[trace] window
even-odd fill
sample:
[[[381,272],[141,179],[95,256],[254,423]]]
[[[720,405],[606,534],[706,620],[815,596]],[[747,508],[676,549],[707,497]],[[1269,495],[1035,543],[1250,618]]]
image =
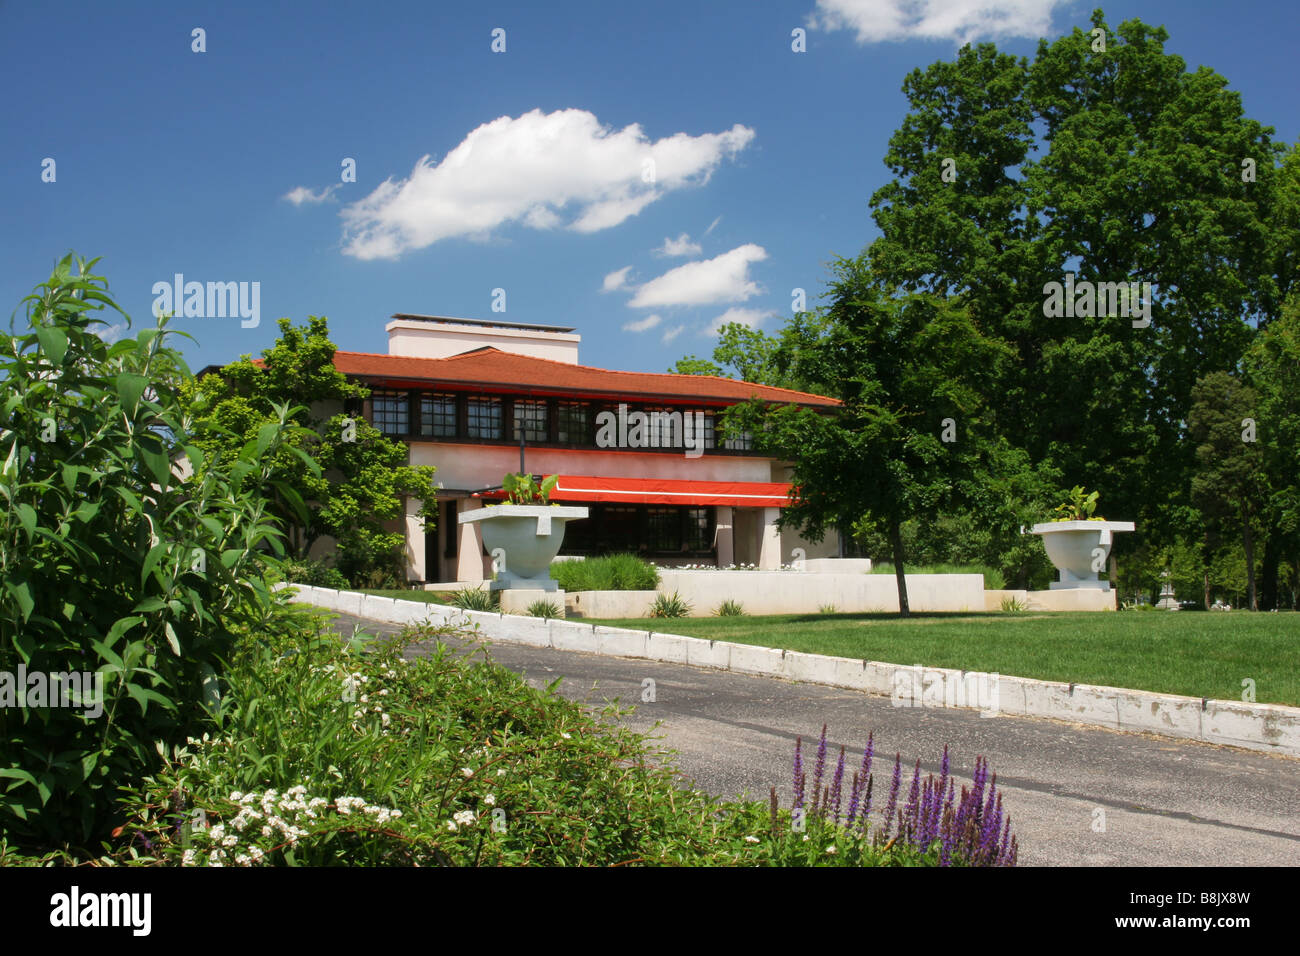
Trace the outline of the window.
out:
[[[457,403],[455,394],[424,394],[420,400],[420,435],[438,438],[455,438],[457,434]]]
[[[557,441],[570,444],[590,444],[592,440],[590,432],[590,403],[561,401],[557,405]]]
[[[650,551],[667,552],[680,551],[682,543],[681,526],[681,516],[678,508],[664,507],[649,507],[647,511],[648,522],[647,527],[647,543]]]
[[[409,435],[409,403],[407,393],[379,390],[372,392],[372,424],[385,435]]]
[[[527,441],[542,442],[550,440],[547,422],[547,404],[543,401],[533,401],[515,400],[514,405],[514,436],[517,440],[521,434]]]
[[[467,404],[467,437],[474,439],[503,440],[503,430],[503,416],[501,399],[487,396],[471,397]]]
[[[715,413],[711,411],[703,411],[703,426],[704,438],[703,447],[706,449],[714,449],[718,446],[716,444],[715,421]],[[696,439],[697,445],[699,441],[698,435]]]
[[[749,430],[745,430],[739,436],[731,438],[724,439],[723,447],[730,450],[743,451],[752,450],[752,434]]]
[[[684,550],[691,552],[707,552],[713,548],[714,528],[714,513],[712,508],[685,508],[686,537]]]

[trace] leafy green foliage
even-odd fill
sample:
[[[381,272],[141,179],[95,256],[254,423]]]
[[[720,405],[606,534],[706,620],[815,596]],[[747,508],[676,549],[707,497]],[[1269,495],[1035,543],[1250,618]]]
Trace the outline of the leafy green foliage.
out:
[[[530,603],[526,610],[527,616],[538,617],[546,619],[562,617],[561,610],[555,602],[540,599]]]
[[[1057,521],[1069,521],[1092,520],[1099,497],[1099,492],[1087,493],[1082,486],[1075,486],[1068,492],[1066,501],[1059,505],[1055,510],[1058,515]]]
[[[278,321],[282,337],[255,362],[248,355],[187,387],[183,393],[195,420],[195,442],[206,451],[212,464],[222,463],[243,443],[256,438],[271,420],[276,404],[289,402],[297,407],[293,420],[303,428],[273,455],[276,479],[269,494],[271,511],[285,522],[292,555],[307,558],[315,542],[324,536],[336,539],[336,568],[354,585],[373,588],[402,586],[406,579],[403,532],[385,530],[384,523],[403,517],[405,497],[422,501],[420,515],[428,529],[436,517],[436,490],[431,466],[410,466],[407,445],[384,435],[358,414],[368,390],[347,380],[333,365],[334,348],[325,317],[311,316],[307,327],[294,327],[288,318]],[[307,459],[319,463],[318,469],[307,466]]]
[[[1002,590],[1006,588],[1006,582],[1002,574],[998,569],[977,563],[969,564],[946,563],[908,565],[907,574],[980,574],[983,578],[983,586],[985,590]],[[894,567],[887,561],[872,565],[871,574],[896,574]]]
[[[715,615],[720,617],[743,616],[747,615],[741,602],[729,599],[722,602],[715,610]]]
[[[485,588],[464,588],[455,592],[451,599],[451,603],[459,609],[490,612],[499,610],[499,595]]]
[[[681,618],[690,616],[692,608],[691,604],[681,597],[676,591],[671,595],[657,594],[648,613],[650,618]]]
[[[806,840],[773,829],[767,805],[722,802],[681,786],[670,757],[616,722],[627,711],[612,705],[595,714],[547,689],[541,691],[478,653],[456,653],[440,642],[444,631],[420,628],[393,642],[343,642],[293,613],[242,639],[230,671],[230,690],[207,735],[169,751],[165,767],[128,799],[130,819],[105,861],[152,865],[405,865],[438,866],[579,865],[934,865],[938,861],[899,847],[849,849],[829,827]],[[412,641],[433,651],[408,658]],[[780,815],[781,829],[789,831],[789,814]]]
[[[830,526],[849,527],[863,521],[888,533],[903,614],[908,612],[901,527],[908,518],[926,519],[971,499],[990,463],[1008,460],[988,450],[994,445],[983,417],[986,397],[1007,354],[1006,347],[977,327],[961,301],[927,294],[894,298],[885,294],[864,259],[836,261],[823,335],[803,349],[819,353],[807,359],[835,382],[831,393],[843,401],[842,409],[830,415],[793,405],[766,409],[754,402],[742,407],[740,418],[748,423],[759,448],[794,463],[791,481],[800,490],[794,505],[782,511],[782,526],[793,524],[818,541]]]
[[[533,475],[522,473],[511,473],[504,477],[502,486],[507,495],[508,503],[514,505],[549,505],[549,496],[558,482],[558,475],[551,475],[539,483]]]
[[[1221,538],[1232,532],[1242,535],[1249,607],[1256,608],[1254,577],[1254,533],[1267,499],[1263,454],[1257,442],[1246,440],[1244,425],[1255,413],[1259,398],[1252,388],[1228,373],[1214,372],[1200,380],[1193,391],[1193,405],[1188,415],[1188,434],[1196,449],[1197,471],[1192,480],[1192,497],[1206,519],[1211,534]]]
[[[569,592],[600,590],[654,590],[659,585],[659,574],[654,565],[630,553],[556,562],[551,565],[550,576],[558,582],[561,589]]]
[[[291,407],[273,406],[257,430],[214,463],[192,439],[179,395],[191,380],[182,357],[165,343],[174,333],[161,318],[156,327],[109,345],[95,332],[105,309],[120,311],[90,263],[67,257],[24,303],[27,328],[4,336],[0,367],[3,395],[0,483],[0,672],[95,672],[103,681],[102,714],[89,706],[0,707],[0,829],[19,844],[76,844],[107,833],[116,792],[158,765],[158,746],[176,742],[195,729],[215,695],[234,624],[264,619],[271,602],[262,573],[268,554],[282,552],[281,534],[265,501],[275,477],[272,459],[297,436]]]

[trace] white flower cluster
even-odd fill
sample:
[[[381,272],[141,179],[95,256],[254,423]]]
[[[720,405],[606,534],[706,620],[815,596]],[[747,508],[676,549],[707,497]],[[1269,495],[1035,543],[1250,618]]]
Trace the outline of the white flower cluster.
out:
[[[261,794],[232,792],[229,799],[240,806],[238,814],[225,823],[219,823],[193,834],[194,839],[205,843],[208,866],[224,866],[232,857],[235,865],[248,866],[255,865],[263,860],[266,850],[250,844],[245,852],[235,852],[242,839],[251,844],[258,836],[280,843],[294,844],[309,832],[303,828],[332,808],[341,816],[350,816],[356,811],[376,824],[383,825],[402,816],[400,810],[369,804],[361,797],[341,796],[332,802],[322,797],[308,797],[305,786],[298,785],[281,794],[274,788]],[[183,855],[183,865],[195,865],[196,849],[187,849]]]

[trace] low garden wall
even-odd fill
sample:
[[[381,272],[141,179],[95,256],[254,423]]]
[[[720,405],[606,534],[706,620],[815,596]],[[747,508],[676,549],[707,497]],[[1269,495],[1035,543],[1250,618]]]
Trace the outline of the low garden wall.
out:
[[[279,585],[296,588],[298,601],[372,620],[401,625],[426,622],[479,629],[486,639],[588,653],[678,663],[839,687],[893,698],[895,706],[949,706],[942,692],[930,703],[930,689],[973,686],[984,689],[977,702],[958,700],[954,706],[977,707],[988,715],[1046,717],[1123,731],[1145,732],[1300,757],[1300,707],[1195,698],[1143,691],[833,657],[663,633],[487,612],[462,611],[450,606],[400,600],[309,586]]]
[[[731,600],[740,603],[748,614],[817,613],[822,607],[833,606],[840,613],[887,612],[899,610],[896,579],[893,575],[856,573],[813,573],[794,571],[713,571],[660,569],[660,593],[676,593],[693,606],[693,616],[709,616],[722,601]],[[921,611],[982,611],[986,608],[981,574],[910,574],[906,576],[910,610]]]

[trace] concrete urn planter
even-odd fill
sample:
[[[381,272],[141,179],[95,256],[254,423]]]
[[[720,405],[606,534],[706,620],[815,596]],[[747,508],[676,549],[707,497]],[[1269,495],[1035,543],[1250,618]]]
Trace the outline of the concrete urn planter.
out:
[[[1060,580],[1050,584],[1052,590],[1085,588],[1104,590],[1111,589],[1108,580],[1099,577],[1097,566],[1103,567],[1111,549],[1114,533],[1135,531],[1135,524],[1131,522],[1074,520],[1035,524],[1030,533],[1042,537],[1048,556],[1060,573]]]
[[[458,523],[480,522],[484,548],[493,556],[497,571],[497,580],[491,583],[490,590],[525,588],[552,591],[558,588],[557,582],[548,576],[550,564],[562,546],[566,521],[587,518],[587,507],[565,507],[542,505],[518,505],[502,504],[460,513]]]

